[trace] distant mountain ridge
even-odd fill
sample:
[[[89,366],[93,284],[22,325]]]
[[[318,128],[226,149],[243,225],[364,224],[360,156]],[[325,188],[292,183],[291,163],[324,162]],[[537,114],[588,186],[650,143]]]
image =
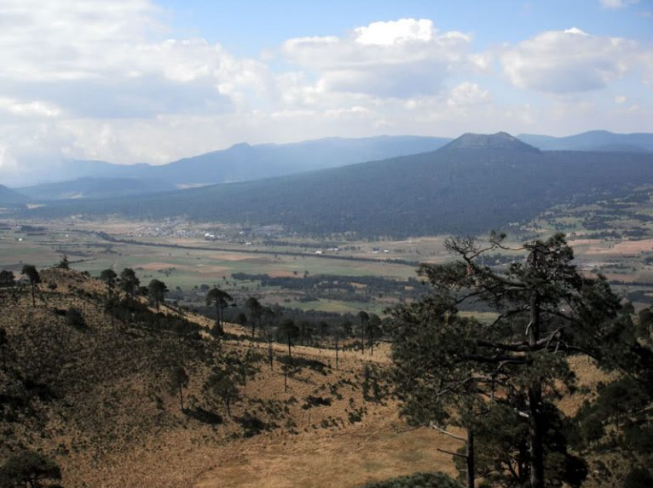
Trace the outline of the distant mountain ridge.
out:
[[[38,183],[50,185],[65,182],[72,188],[80,185],[78,180],[88,178],[125,179],[147,181],[156,181],[179,188],[270,178],[304,172],[433,151],[449,144],[453,144],[450,148],[520,149],[524,151],[545,150],[569,150],[632,153],[653,152],[653,134],[616,134],[606,131],[593,131],[560,138],[548,136],[525,134],[515,137],[505,133],[491,135],[467,134],[456,140],[455,144],[448,138],[409,136],[383,136],[354,139],[342,138],[329,138],[286,144],[237,144],[227,149],[215,151],[157,166],[146,164],[120,165],[99,161],[74,160],[54,162],[29,173],[31,181],[21,187],[31,187]],[[96,198],[163,191],[163,187],[142,183],[140,190],[108,193],[96,184],[97,191],[83,191],[83,198]],[[29,189],[30,198],[38,198],[42,191],[42,199],[70,198],[74,191],[59,191],[59,197],[52,193],[53,186]],[[116,186],[110,181],[106,181],[106,187]]]
[[[352,233],[366,237],[450,234],[476,234],[495,229],[504,229],[512,223],[528,221],[554,205],[594,201],[605,198],[627,195],[632,188],[653,182],[653,154],[564,151],[538,151],[508,135],[499,133],[492,135],[465,135],[436,151],[270,179],[210,186],[128,199],[81,202],[77,205],[59,204],[26,212],[25,216],[62,216],[78,213],[90,215],[118,214],[130,218],[163,218],[173,216],[186,216],[194,220],[257,224],[280,224],[295,232],[310,234]]]
[[[145,164],[121,165],[98,161],[71,160],[59,162],[35,174],[41,180],[21,185],[27,187],[37,184],[76,180],[82,178],[125,178],[142,180],[157,179],[179,187],[204,185],[267,178],[376,160],[436,150],[452,140],[447,138],[412,136],[381,136],[355,139],[339,138],[328,138],[288,144],[270,144],[250,145],[246,143],[237,144],[227,149],[215,151],[157,166]]]
[[[602,130],[596,130],[565,137],[555,137],[543,135],[525,134],[518,135],[517,138],[526,143],[543,150],[564,150],[587,151],[610,152],[653,152],[653,134],[649,133],[642,133],[620,134]]]
[[[9,205],[24,203],[29,199],[25,196],[3,185],[0,185],[0,205],[4,205],[11,204]]]
[[[443,149],[450,150],[467,150],[471,149],[484,150],[509,150],[531,152],[539,152],[539,149],[527,144],[505,132],[500,132],[495,134],[478,134],[468,133],[464,134],[458,138],[444,146]]]

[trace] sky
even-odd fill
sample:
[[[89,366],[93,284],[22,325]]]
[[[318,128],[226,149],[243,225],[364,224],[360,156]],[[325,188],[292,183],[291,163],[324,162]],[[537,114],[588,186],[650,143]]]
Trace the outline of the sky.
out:
[[[261,0],[0,0],[0,183],[63,159],[98,159],[120,164],[145,163],[160,164],[241,143],[285,143],[325,137],[360,137],[403,134],[454,137],[466,132],[491,133],[501,131],[562,136],[598,129],[624,133],[653,131],[653,0],[474,0],[333,0],[327,1]]]

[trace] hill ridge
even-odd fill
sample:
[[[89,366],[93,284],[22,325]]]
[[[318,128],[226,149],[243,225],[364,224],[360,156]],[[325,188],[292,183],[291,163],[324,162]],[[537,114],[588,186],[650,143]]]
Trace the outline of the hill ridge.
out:
[[[540,150],[503,131],[492,134],[466,133],[462,135],[440,149],[439,151],[464,150],[510,150],[535,153],[540,152]]]

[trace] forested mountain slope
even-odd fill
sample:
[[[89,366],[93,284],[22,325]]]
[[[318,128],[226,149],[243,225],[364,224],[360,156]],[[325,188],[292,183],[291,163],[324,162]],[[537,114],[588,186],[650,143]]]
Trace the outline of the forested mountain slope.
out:
[[[105,200],[76,205],[56,205],[31,211],[24,215],[46,216],[118,214],[132,218],[161,218],[182,214],[196,220],[268,224],[282,224],[298,232],[320,234],[353,232],[366,236],[399,236],[450,233],[477,233],[504,228],[514,222],[527,221],[553,205],[595,201],[602,198],[627,194],[634,187],[653,182],[653,154],[560,151],[542,152],[506,134],[501,133],[491,136],[465,135],[437,151],[274,179],[213,186],[125,200]]]
[[[13,204],[26,202],[27,198],[25,196],[3,185],[0,185],[0,205]]]

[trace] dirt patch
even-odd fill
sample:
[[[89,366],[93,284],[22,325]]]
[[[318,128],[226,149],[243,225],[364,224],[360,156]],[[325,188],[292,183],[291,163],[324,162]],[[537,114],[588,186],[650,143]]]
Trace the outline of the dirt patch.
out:
[[[273,271],[266,273],[271,277],[277,278],[284,277],[294,277],[299,276],[292,273],[294,272],[277,270],[278,271]]]
[[[603,244],[598,240],[579,240],[570,242],[572,246],[588,245],[589,247],[584,254],[589,255],[613,254],[618,255],[636,255],[642,252],[651,251],[653,250],[653,239],[644,239],[642,240],[628,240],[609,245]]]
[[[173,263],[157,262],[151,262],[153,263],[139,264],[138,267],[144,269],[142,270],[154,271],[162,269],[178,268],[179,266]]]
[[[230,270],[230,268],[225,266],[218,266],[204,265],[200,264],[195,267],[195,271],[202,275],[212,275],[219,274],[221,275]]]

